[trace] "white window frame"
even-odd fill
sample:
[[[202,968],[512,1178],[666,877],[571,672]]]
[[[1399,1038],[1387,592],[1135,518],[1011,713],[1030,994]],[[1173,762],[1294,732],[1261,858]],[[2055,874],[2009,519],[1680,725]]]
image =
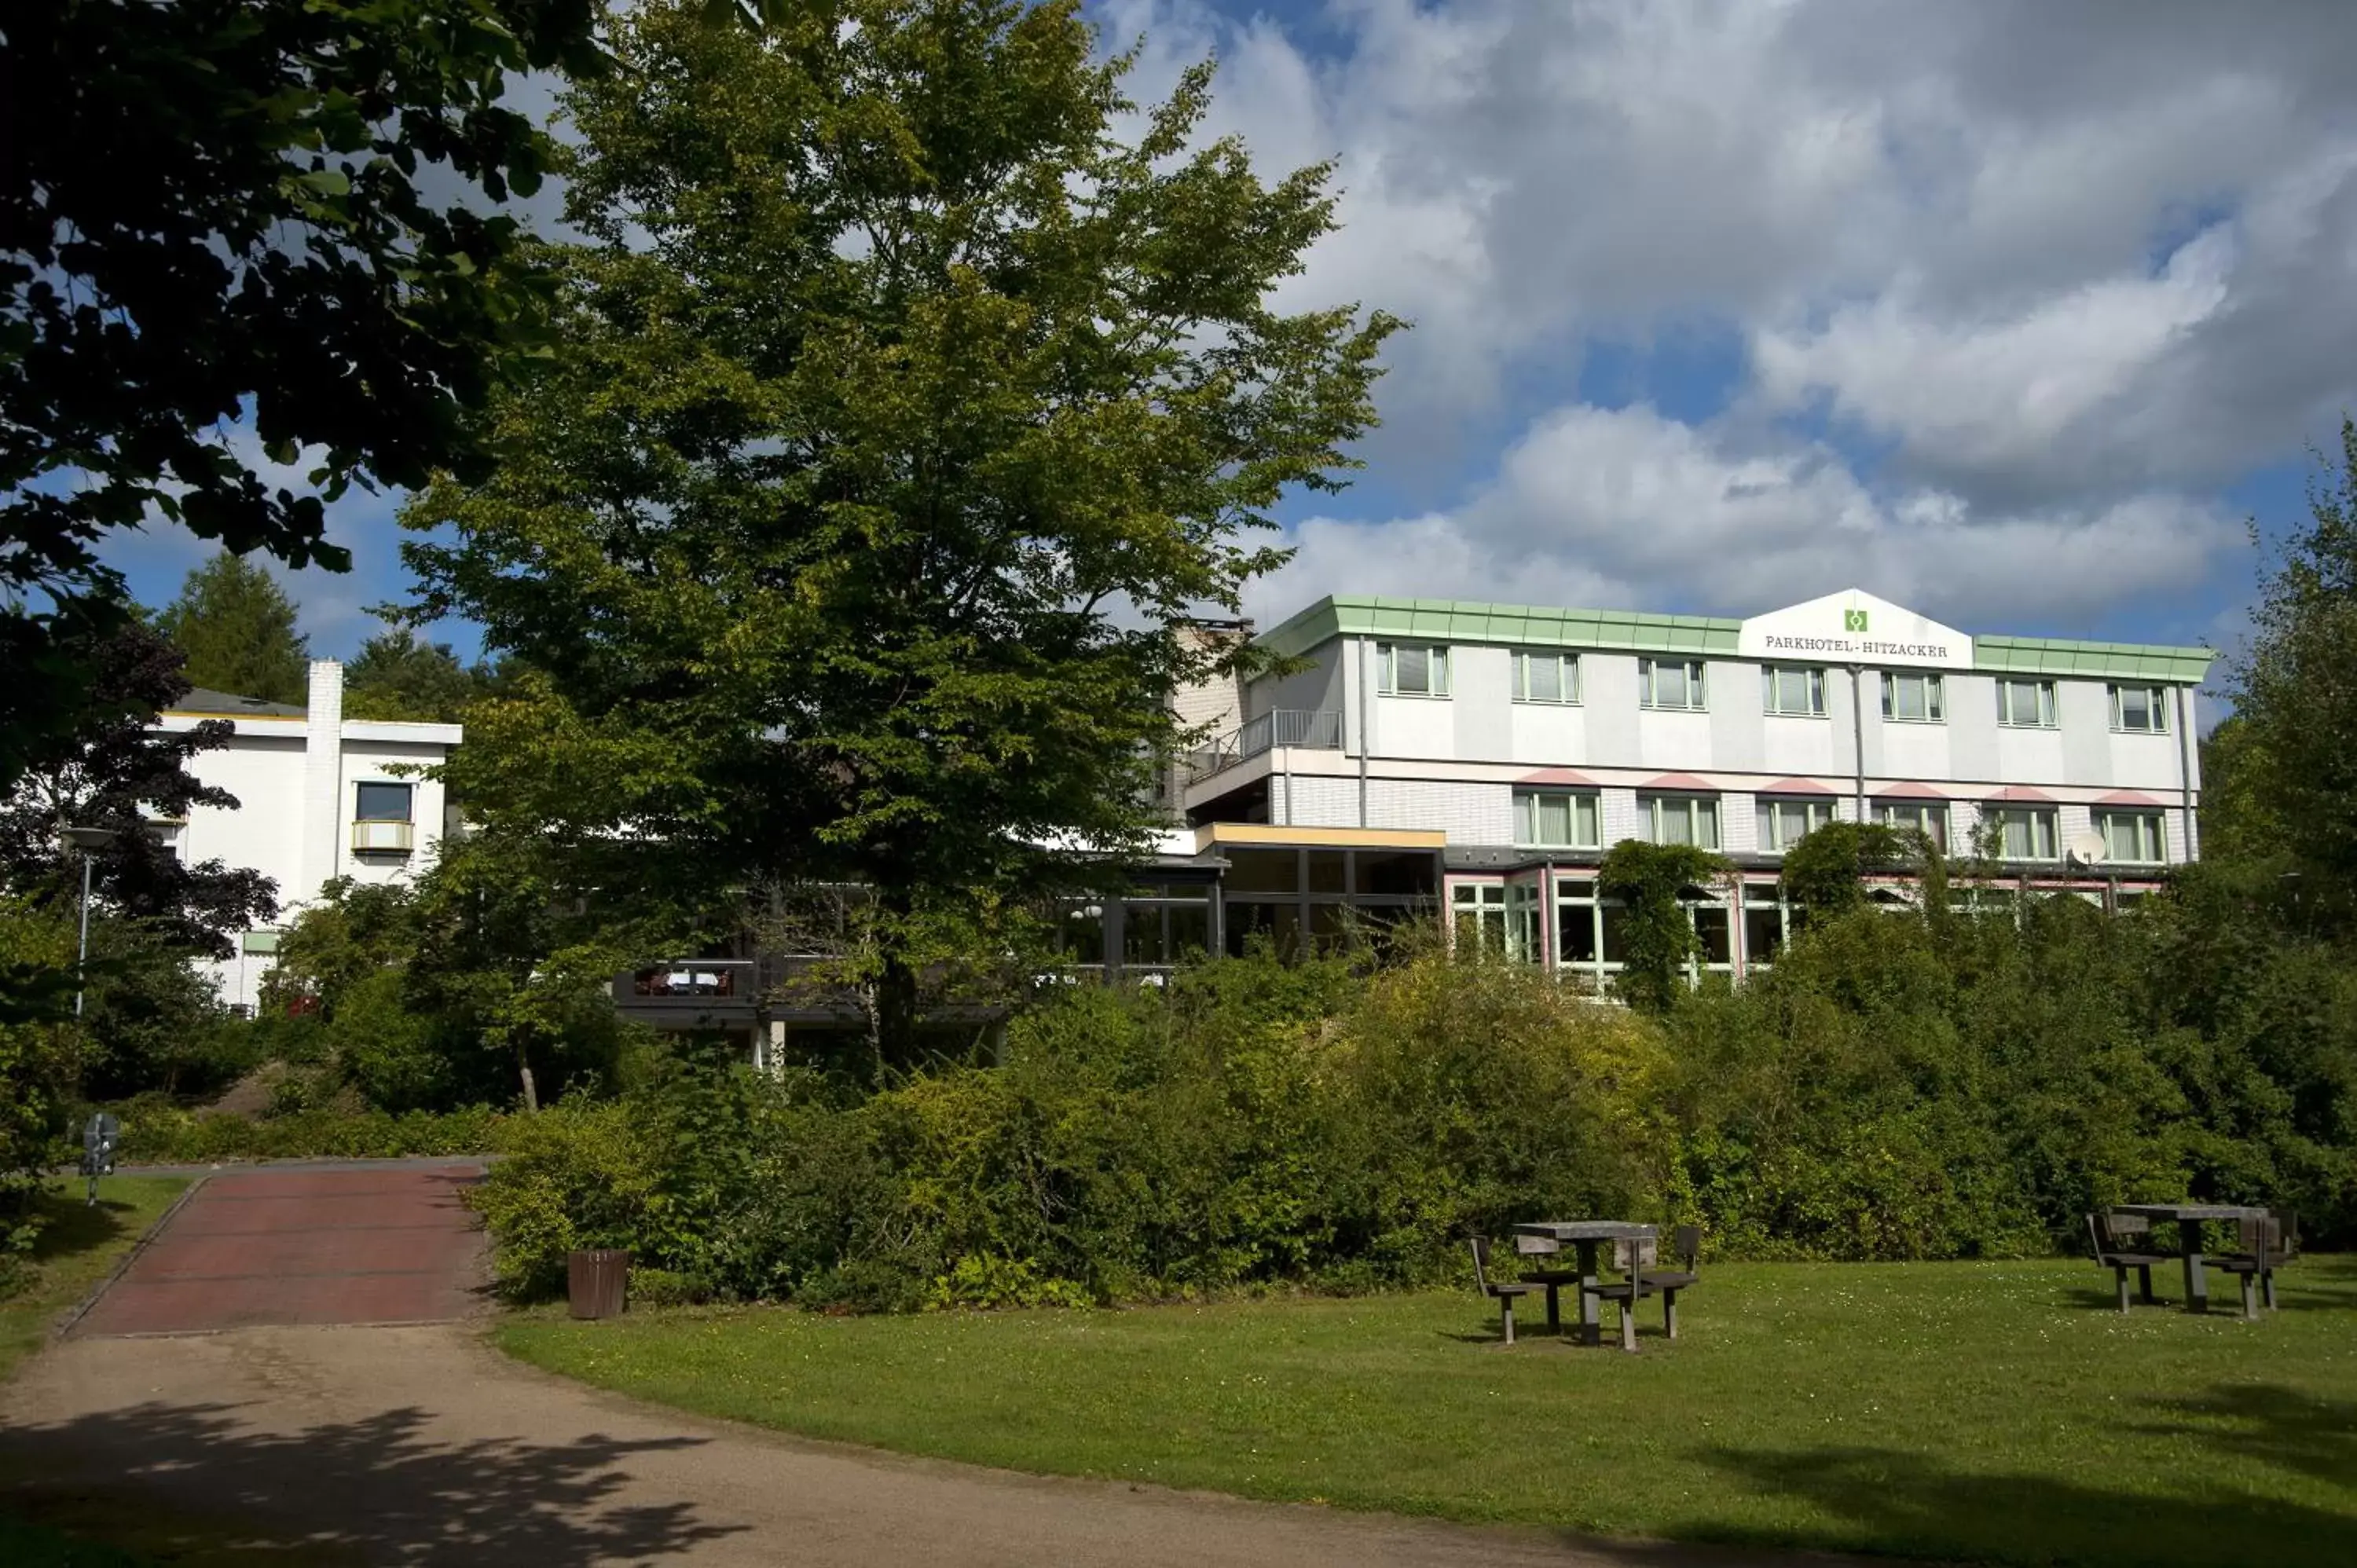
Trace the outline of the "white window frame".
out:
[[[1699,659],[1661,659],[1641,655],[1639,662],[1641,708],[1647,711],[1668,712],[1707,712],[1707,690],[1706,661]],[[1656,701],[1658,668],[1672,664],[1681,666],[1686,672],[1685,689],[1691,700],[1679,704],[1667,704]]]
[[[2001,727],[2046,729],[2058,728],[2058,703],[2055,682],[2050,679],[1998,677],[1996,684],[1997,721]],[[2035,721],[2020,721],[2012,716],[2013,704],[2009,693],[2010,688],[2031,685],[2036,692],[2034,703],[2038,715]]]
[[[2108,692],[2112,728],[2115,733],[2164,736],[2169,734],[2169,688],[2151,682],[2111,683]],[[2129,725],[2125,719],[2124,693],[2132,689],[2146,692],[2150,703],[2151,725],[2145,726]]]
[[[1639,812],[1650,843],[1684,843],[1715,852],[1723,844],[1723,825],[1720,796],[1683,793],[1641,794],[1638,798]],[[1680,842],[1663,837],[1663,822],[1672,812],[1683,812],[1686,817],[1690,837]],[[1709,833],[1706,839],[1701,830],[1706,822]]]
[[[2043,863],[2060,860],[2058,812],[2054,806],[2020,805],[1998,803],[1983,807],[1984,817],[1996,825],[1999,832],[1998,852],[2000,858],[2027,863]],[[2009,819],[2019,818],[2026,822],[2032,853],[2014,855],[2006,846],[2003,834]]]
[[[1576,651],[1516,650],[1512,661],[1512,702],[1554,706],[1578,705],[1581,702],[1581,675],[1579,656]],[[1530,669],[1534,660],[1551,660],[1557,663],[1560,696],[1551,697],[1531,695]]]
[[[1873,802],[1875,822],[1904,831],[1920,828],[1930,833],[1936,847],[1945,854],[1950,839],[1953,821],[1950,804],[1943,800],[1883,800]],[[1905,812],[1919,820],[1903,822],[1897,819],[1900,812]]]
[[[1449,931],[1452,947],[1458,940],[1467,922],[1470,921],[1480,946],[1487,950],[1494,937],[1499,953],[1506,952],[1509,937],[1506,885],[1501,881],[1457,881],[1449,888]]]
[[[417,804],[415,781],[404,779],[364,779],[354,780],[352,786],[352,821],[357,822],[397,822],[414,824]],[[363,815],[361,805],[363,789],[392,789],[402,791],[402,814],[397,817]]]
[[[2168,851],[2165,814],[2159,810],[2148,808],[2097,808],[2093,813],[2093,826],[2105,840],[2105,862],[2126,865],[2155,865],[2167,864]],[[2113,821],[2124,820],[2136,822],[2138,850],[2149,849],[2150,853],[2121,857],[2114,850]]]
[[[1768,854],[1784,854],[1809,833],[1835,820],[1835,815],[1833,800],[1824,797],[1760,795],[1756,798],[1756,813],[1760,833],[1759,851]],[[1800,832],[1786,840],[1780,811],[1799,807],[1807,823]]]
[[[1879,676],[1882,717],[1885,723],[1934,725],[1944,724],[1944,681],[1941,674],[1934,672],[1900,672],[1882,671]],[[1895,700],[1897,685],[1901,682],[1920,682],[1923,689],[1925,714],[1921,716],[1897,714]]]
[[[1445,700],[1449,694],[1449,663],[1448,645],[1416,642],[1378,642],[1377,647],[1378,667],[1378,695]],[[1421,692],[1407,692],[1399,689],[1397,678],[1397,654],[1403,649],[1422,650],[1427,656],[1426,671],[1428,689]]]
[[[1514,791],[1514,843],[1523,847],[1579,849],[1601,849],[1601,812],[1599,793],[1590,790],[1546,789],[1519,789]],[[1540,801],[1544,799],[1563,800],[1570,836],[1560,843],[1539,836]],[[1589,835],[1581,837],[1583,805]]]
[[[1825,671],[1821,667],[1780,665],[1762,665],[1763,711],[1770,716],[1827,717]],[[1803,707],[1791,708],[1781,705],[1780,677],[1801,676],[1806,681],[1806,699]]]

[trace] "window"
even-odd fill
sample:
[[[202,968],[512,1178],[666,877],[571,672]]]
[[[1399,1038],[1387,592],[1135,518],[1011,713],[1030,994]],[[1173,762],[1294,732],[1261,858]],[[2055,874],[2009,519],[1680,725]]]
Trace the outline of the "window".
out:
[[[1743,895],[1744,946],[1747,966],[1765,966],[1770,964],[1786,940],[1791,913],[1783,899],[1780,886],[1772,884],[1745,884]]]
[[[1452,888],[1451,901],[1457,941],[1461,947],[1477,948],[1494,952],[1505,952],[1507,935],[1505,889],[1502,884],[1459,883]]]
[[[1384,643],[1378,645],[1379,691],[1386,695],[1444,696],[1448,695],[1448,649],[1441,647]]]
[[[1514,798],[1516,844],[1531,846],[1589,849],[1600,847],[1598,796],[1592,792],[1519,791]]]
[[[1689,844],[1716,851],[1719,846],[1719,801],[1714,797],[1683,795],[1639,796],[1640,815],[1651,842],[1666,844]]]
[[[412,785],[405,782],[363,781],[356,785],[355,820],[364,822],[407,822],[412,821]]]
[[[1625,932],[1620,904],[1600,900],[1594,879],[1564,877],[1556,883],[1556,961],[1558,968],[1584,971],[1598,980],[1606,972],[1619,970],[1625,957]]]
[[[1807,833],[1833,820],[1833,808],[1830,800],[1761,797],[1758,800],[1759,847],[1764,853],[1781,853],[1795,844]]]
[[[1579,666],[1577,653],[1518,652],[1513,655],[1513,701],[1542,703],[1577,703],[1579,700]]]
[[[2049,681],[2027,681],[2000,679],[1996,683],[1999,725],[2015,727],[2054,727],[2056,724],[2056,701],[2054,682]]]
[[[1944,722],[1943,679],[1938,674],[1895,674],[1885,672],[1881,677],[1882,717],[1889,722],[1937,724]]]
[[[2056,813],[2052,808],[2000,807],[1988,810],[1988,818],[1997,828],[1998,853],[2002,858],[2018,861],[2050,861],[2057,858]]]
[[[2105,811],[2095,812],[2094,825],[2104,840],[2106,861],[2117,863],[2158,864],[2166,860],[2166,843],[2162,816],[2158,811]]]
[[[1640,658],[1639,664],[1641,706],[1647,709],[1679,711],[1703,711],[1706,705],[1705,666],[1702,660],[1682,660]]]
[[[1946,849],[1949,814],[1946,803],[1943,801],[1907,800],[1903,801],[1879,801],[1875,804],[1876,820],[1895,829],[1919,831],[1929,836],[1934,846],[1944,853]]]
[[[1540,912],[1540,891],[1534,880],[1509,884],[1506,888],[1506,949],[1508,956],[1518,962],[1536,962],[1543,958],[1543,923]]]
[[[2115,685],[2110,688],[2113,729],[2123,732],[2161,735],[2169,732],[2166,688],[2146,685]]]
[[[1763,667],[1763,699],[1765,710],[1770,714],[1821,717],[1826,714],[1824,670],[1820,669]]]

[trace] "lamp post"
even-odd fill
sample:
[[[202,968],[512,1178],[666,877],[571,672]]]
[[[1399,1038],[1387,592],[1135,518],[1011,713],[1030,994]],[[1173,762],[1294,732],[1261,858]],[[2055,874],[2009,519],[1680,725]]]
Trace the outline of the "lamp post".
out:
[[[94,853],[111,843],[116,835],[113,830],[93,827],[70,827],[63,830],[62,836],[65,842],[81,852],[82,865],[75,1016],[81,1017],[84,1009],[83,973],[87,960],[91,866]]]

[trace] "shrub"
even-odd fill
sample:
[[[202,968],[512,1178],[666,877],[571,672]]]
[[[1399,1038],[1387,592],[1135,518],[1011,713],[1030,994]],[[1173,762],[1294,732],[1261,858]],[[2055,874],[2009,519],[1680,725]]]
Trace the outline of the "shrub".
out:
[[[124,1163],[201,1164],[220,1161],[313,1157],[382,1158],[477,1155],[500,1152],[522,1120],[481,1106],[439,1114],[414,1112],[400,1114],[311,1109],[254,1122],[231,1114],[191,1112],[154,1094],[115,1107],[124,1125],[119,1155]]]

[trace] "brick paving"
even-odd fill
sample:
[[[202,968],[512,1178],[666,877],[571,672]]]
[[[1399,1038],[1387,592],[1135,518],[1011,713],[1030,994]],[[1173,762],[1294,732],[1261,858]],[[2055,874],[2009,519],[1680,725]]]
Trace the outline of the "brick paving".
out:
[[[459,1195],[483,1173],[479,1162],[439,1165],[219,1173],[206,1179],[74,1328],[76,1337],[199,1333],[261,1326],[437,1322],[462,1317],[480,1309],[487,1272],[485,1238]]]

